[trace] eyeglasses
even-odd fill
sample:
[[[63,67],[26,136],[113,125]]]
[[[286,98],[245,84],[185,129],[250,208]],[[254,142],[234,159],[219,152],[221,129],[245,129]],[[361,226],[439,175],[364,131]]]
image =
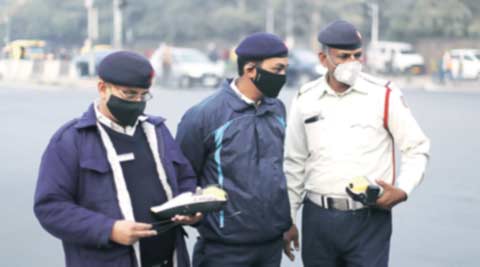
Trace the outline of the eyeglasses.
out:
[[[143,101],[147,101],[152,100],[153,96],[149,91],[144,89],[130,88],[125,88],[114,86],[110,86],[110,88],[114,88],[118,91],[119,91],[122,97],[123,98],[130,101],[139,101],[137,100]]]
[[[360,59],[362,56],[362,52],[359,52],[355,53],[340,53],[336,55],[336,57],[342,60],[346,60],[352,57],[352,55],[354,59]]]

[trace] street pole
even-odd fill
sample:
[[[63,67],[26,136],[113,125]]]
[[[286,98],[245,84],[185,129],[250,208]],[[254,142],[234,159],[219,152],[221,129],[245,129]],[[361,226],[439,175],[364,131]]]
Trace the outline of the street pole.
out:
[[[125,0],[113,0],[113,20],[114,26],[113,47],[116,49],[121,49],[123,46],[123,8]]]
[[[285,0],[285,17],[286,15],[285,22],[285,30],[286,42],[289,47],[293,48],[294,44],[295,43],[293,29],[294,31],[293,16],[294,12],[293,1],[291,0]]]
[[[269,0],[267,1],[266,14],[266,27],[265,25],[266,32],[273,33],[274,33],[275,30],[274,19],[275,21],[274,14],[273,0]]]
[[[320,7],[322,3],[318,0],[312,0],[311,3],[312,7],[311,20],[311,33],[312,33],[310,37],[311,47],[315,49],[318,45],[317,37],[317,33],[319,30],[321,19]]]
[[[368,4],[371,10],[372,21],[371,26],[371,42],[372,44],[376,44],[378,42],[379,38],[379,8],[378,4],[374,3],[370,3]]]
[[[10,19],[8,15],[4,18],[5,26],[5,30],[4,43],[6,44],[10,43],[10,42],[11,36],[10,38],[11,32],[11,28]]]
[[[85,0],[85,6],[87,10],[87,38],[85,42],[85,44],[88,48],[87,47],[88,55],[88,75],[91,76],[95,75],[96,69],[95,55],[93,47],[93,43],[96,38],[95,27],[96,29],[95,20],[96,12],[94,6],[94,0]]]

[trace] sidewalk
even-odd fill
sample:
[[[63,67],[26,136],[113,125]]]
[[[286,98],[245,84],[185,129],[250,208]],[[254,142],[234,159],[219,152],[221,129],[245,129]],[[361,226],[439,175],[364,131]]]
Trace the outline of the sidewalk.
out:
[[[383,79],[390,80],[396,84],[400,89],[405,90],[421,90],[435,92],[451,92],[474,93],[480,93],[480,80],[448,80],[441,84],[438,80],[434,81],[431,76],[425,75],[420,76],[381,76]]]
[[[51,91],[64,90],[96,90],[97,79],[93,78],[83,79],[71,79],[66,78],[62,79],[59,79],[55,81],[50,81],[50,82],[32,79],[33,80],[20,80],[0,79],[0,86],[4,88],[17,89],[24,90],[22,89],[31,90]]]

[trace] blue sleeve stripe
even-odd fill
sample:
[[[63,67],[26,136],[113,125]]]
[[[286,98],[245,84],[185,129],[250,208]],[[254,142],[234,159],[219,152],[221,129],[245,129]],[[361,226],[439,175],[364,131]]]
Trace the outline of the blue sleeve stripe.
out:
[[[276,117],[279,122],[283,128],[286,128],[286,123],[284,118],[280,116],[278,116]]]
[[[228,121],[223,125],[215,131],[214,135],[215,139],[216,148],[214,156],[215,162],[217,166],[218,182],[219,186],[223,188],[224,180],[223,172],[221,166],[221,156],[222,142],[225,131],[230,125],[233,121]],[[219,224],[220,222],[220,228],[224,227],[224,210],[220,211]]]

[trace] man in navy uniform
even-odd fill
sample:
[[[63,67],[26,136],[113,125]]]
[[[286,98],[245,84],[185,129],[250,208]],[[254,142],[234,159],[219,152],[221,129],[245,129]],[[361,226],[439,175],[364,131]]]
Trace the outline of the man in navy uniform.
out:
[[[296,220],[296,213],[303,201],[302,232],[302,257],[305,267],[318,266],[333,267],[348,266],[381,267],[388,266],[389,247],[392,228],[391,208],[406,200],[423,177],[427,162],[430,144],[403,99],[401,92],[390,83],[361,73],[362,41],[361,35],[351,23],[339,19],[327,25],[319,34],[318,39],[322,46],[319,56],[320,61],[328,70],[326,75],[301,87],[292,104],[286,137],[285,170],[287,177],[292,218]],[[365,177],[369,183],[383,187],[383,193],[372,206],[355,201],[345,190],[349,182],[357,177]],[[298,246],[298,233],[294,224],[286,235],[285,251],[291,257],[290,240]],[[398,146],[403,159],[399,177],[395,175],[394,143]]]
[[[149,211],[150,207],[161,204],[181,192],[194,190],[196,186],[196,177],[188,161],[184,156],[160,117],[147,116],[143,113],[148,100],[152,98],[149,89],[153,75],[153,69],[147,59],[133,52],[120,51],[107,56],[100,64],[98,69],[100,80],[97,85],[100,98],[92,104],[82,116],[67,123],[54,134],[42,158],[35,196],[34,211],[41,224],[49,233],[62,240],[65,254],[66,266],[102,266],[148,267],[169,266],[190,266],[181,226],[162,233],[166,228],[159,229],[152,226],[155,221]],[[178,223],[196,223],[201,217],[201,213],[194,216],[176,216],[171,219]]]
[[[286,80],[285,74],[288,63],[288,49],[279,37],[266,33],[255,33],[244,39],[235,50],[238,57],[238,78],[226,80],[221,86],[220,90],[186,112],[178,126],[177,139],[184,153],[191,163],[198,177],[200,185],[218,184],[228,192],[229,200],[225,208],[218,213],[206,215],[198,227],[200,238],[194,247],[193,266],[223,267],[280,266],[282,252],[282,235],[291,225],[290,213],[285,178],[283,171],[283,144],[285,129],[285,109],[283,104],[277,97]]]

